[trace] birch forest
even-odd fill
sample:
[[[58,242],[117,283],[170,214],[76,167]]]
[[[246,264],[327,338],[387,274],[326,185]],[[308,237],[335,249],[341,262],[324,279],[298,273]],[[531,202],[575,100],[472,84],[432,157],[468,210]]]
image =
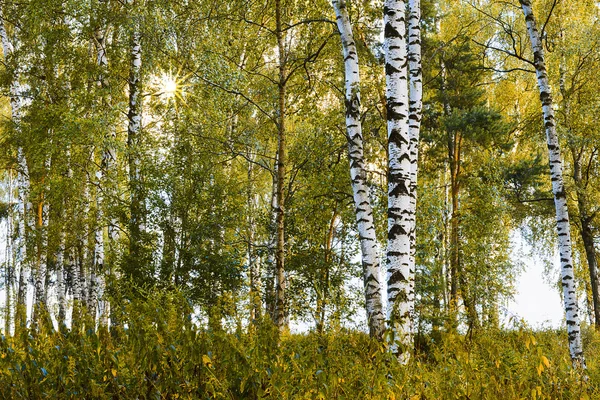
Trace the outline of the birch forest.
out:
[[[600,3],[592,0],[39,0],[0,1],[0,399],[600,399],[600,91]],[[552,309],[563,321],[536,325],[523,317],[525,309]],[[551,303],[534,288],[545,285],[561,302]],[[522,278],[534,267],[537,287]]]

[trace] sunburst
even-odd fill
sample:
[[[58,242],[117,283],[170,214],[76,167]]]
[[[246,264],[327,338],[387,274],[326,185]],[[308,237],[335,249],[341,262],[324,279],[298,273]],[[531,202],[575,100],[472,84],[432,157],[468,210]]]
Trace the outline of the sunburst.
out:
[[[156,93],[163,101],[167,102],[176,100],[176,103],[181,102],[185,103],[184,96],[185,90],[189,85],[185,83],[189,77],[180,75],[180,73],[174,73],[171,71],[168,72],[164,72],[154,78],[154,85],[156,88]]]

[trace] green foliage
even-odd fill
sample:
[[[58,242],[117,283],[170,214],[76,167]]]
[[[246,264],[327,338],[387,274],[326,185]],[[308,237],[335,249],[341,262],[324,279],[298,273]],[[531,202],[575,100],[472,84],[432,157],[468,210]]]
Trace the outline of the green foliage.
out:
[[[469,398],[518,399],[595,398],[599,393],[600,364],[597,355],[600,348],[600,335],[590,330],[585,333],[586,346],[589,350],[587,382],[571,367],[563,333],[550,330],[535,332],[521,327],[508,331],[491,330],[476,336],[443,335],[435,343],[431,338],[421,337],[422,349],[407,366],[402,366],[384,347],[359,331],[333,330],[322,335],[312,334],[300,335],[280,334],[269,321],[259,321],[243,330],[240,326],[233,333],[203,329],[192,323],[188,302],[180,295],[155,293],[145,301],[133,301],[124,305],[125,329],[75,330],[68,332],[22,330],[13,337],[2,337],[0,341],[0,397],[14,399],[60,398],[65,399],[139,399],[255,399],[268,398],[291,399],[459,399]]]

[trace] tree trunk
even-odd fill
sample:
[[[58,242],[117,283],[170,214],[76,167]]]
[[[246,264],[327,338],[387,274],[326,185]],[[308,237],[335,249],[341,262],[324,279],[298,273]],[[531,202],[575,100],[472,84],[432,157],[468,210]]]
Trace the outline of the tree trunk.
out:
[[[362,128],[360,116],[360,79],[358,54],[352,31],[345,0],[333,0],[332,5],[336,14],[337,24],[341,38],[345,68],[345,95],[346,117],[346,131],[348,143],[348,154],[358,233],[360,242],[362,260],[366,314],[371,337],[381,339],[385,328],[384,321],[380,276],[380,269],[379,246],[377,241],[370,196],[370,190],[367,184],[367,176],[365,168]]]
[[[580,320],[576,293],[572,255],[569,219],[566,194],[564,184],[559,142],[556,130],[552,97],[546,70],[543,46],[537,27],[530,0],[519,0],[523,10],[534,57],[534,62],[542,106],[547,143],[549,154],[550,170],[556,213],[559,252],[560,256],[562,281],[564,304],[566,315],[570,355],[575,366],[585,368],[585,361],[583,352],[580,328]]]
[[[97,284],[97,301],[100,320],[101,325],[108,325],[108,304],[104,295],[106,284],[106,250],[104,233],[106,224],[105,214],[108,202],[105,197],[105,193],[110,197],[116,197],[111,180],[116,164],[116,153],[114,146],[116,139],[116,130],[110,127],[102,150],[100,169],[96,173],[98,188],[96,199],[98,225],[95,232],[95,255],[94,259]],[[101,22],[97,20],[94,34],[96,49],[96,61],[99,71],[97,85],[100,90],[107,89],[108,83],[105,75],[108,64],[106,47],[105,32],[106,27]],[[117,221],[112,217],[108,224],[108,235],[109,247],[116,242],[116,229]],[[99,0],[99,8],[95,15],[103,15],[104,11],[102,7],[106,4],[106,0]],[[106,109],[110,107],[108,99],[104,99],[104,92],[102,96],[103,100],[102,107]]]
[[[128,268],[130,274],[139,274],[146,261],[143,252],[142,234],[145,230],[145,206],[144,191],[140,166],[140,150],[142,114],[141,77],[142,55],[141,36],[139,22],[135,20],[131,39],[130,56],[129,95],[128,128],[128,137],[127,141],[128,149],[130,204],[130,219],[129,223],[130,235],[130,243],[129,247],[130,257]]]
[[[265,280],[265,308],[268,315],[275,321],[275,286],[276,264],[277,236],[278,197],[277,199],[278,177],[277,169],[278,167],[278,155],[276,155],[274,167],[272,174],[272,188],[270,208],[271,215],[270,218],[270,238],[268,244],[268,255]]]
[[[250,286],[249,294],[250,302],[250,320],[254,321],[261,316],[260,287],[260,272],[255,251],[255,243],[256,221],[255,215],[257,207],[258,195],[254,193],[254,164],[248,161],[247,171],[248,177],[247,200],[247,209],[248,215],[247,219],[248,229],[247,255]],[[252,157],[249,153],[248,158]]]
[[[65,228],[60,229],[58,248],[56,254],[56,261],[57,283],[58,313],[57,320],[59,328],[62,328],[66,326],[66,292],[64,275],[65,265],[64,261],[65,243]]]
[[[386,84],[386,101],[388,140],[388,232],[387,264],[388,302],[387,316],[392,332],[391,338],[392,342],[391,350],[404,362],[408,360],[412,339],[412,326],[411,313],[414,296],[410,267],[410,233],[412,224],[410,211],[413,198],[410,188],[411,176],[410,141],[408,125],[407,44],[406,35],[406,5],[404,1],[386,0],[384,4],[384,41]]]
[[[13,230],[14,214],[12,208],[13,196],[13,188],[12,173],[9,169],[8,174],[8,196],[7,203],[10,208],[9,210],[9,214],[6,221],[6,236],[5,259],[5,321],[4,335],[10,335],[12,311],[11,312],[12,304],[12,297],[13,277],[14,271],[12,242],[13,236]]]
[[[282,10],[281,0],[276,0],[276,30],[278,54],[278,67],[279,71],[278,86],[278,117],[277,121],[278,137],[277,180],[277,189],[276,193],[277,201],[277,235],[276,258],[276,282],[275,323],[279,329],[285,328],[286,314],[286,304],[285,291],[286,287],[285,264],[285,186],[287,154],[286,137],[286,96],[287,74],[287,56],[285,46],[285,33],[283,29]]]
[[[416,224],[418,163],[420,130],[422,113],[422,77],[421,54],[421,40],[420,23],[421,19],[420,0],[408,0],[408,54],[409,92],[409,113],[408,117],[410,146],[409,150],[411,167],[410,172],[410,224],[410,236],[409,281],[411,298],[409,299],[411,320],[415,320],[414,309],[415,277],[416,265]]]
[[[26,325],[27,314],[26,303],[28,281],[27,276],[28,261],[27,246],[27,238],[31,229],[31,205],[29,198],[30,187],[28,167],[23,148],[19,147],[17,151],[17,177],[18,203],[17,210],[18,218],[17,239],[14,244],[15,258],[15,266],[19,264],[19,282],[17,295],[15,319],[15,327]],[[12,123],[17,134],[21,133],[21,122],[23,115],[23,109],[28,103],[25,96],[28,88],[20,82],[20,66],[18,65],[12,73],[11,83],[9,88],[10,98]],[[12,56],[19,44],[15,38],[9,38],[4,17],[4,10],[0,9],[1,18],[0,31],[5,62]]]

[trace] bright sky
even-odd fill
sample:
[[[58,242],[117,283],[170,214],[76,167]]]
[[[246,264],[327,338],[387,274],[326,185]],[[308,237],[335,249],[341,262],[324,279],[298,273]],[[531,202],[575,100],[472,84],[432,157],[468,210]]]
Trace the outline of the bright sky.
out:
[[[525,269],[517,278],[517,282],[516,286],[517,292],[513,300],[509,302],[506,318],[507,321],[511,316],[523,319],[533,328],[546,327],[559,327],[564,319],[564,314],[560,291],[549,283],[549,279],[544,274],[544,266],[543,261],[534,257],[528,256],[531,251],[530,247],[522,242],[523,250],[518,256],[525,265]],[[516,252],[513,252],[513,257],[517,256]]]

